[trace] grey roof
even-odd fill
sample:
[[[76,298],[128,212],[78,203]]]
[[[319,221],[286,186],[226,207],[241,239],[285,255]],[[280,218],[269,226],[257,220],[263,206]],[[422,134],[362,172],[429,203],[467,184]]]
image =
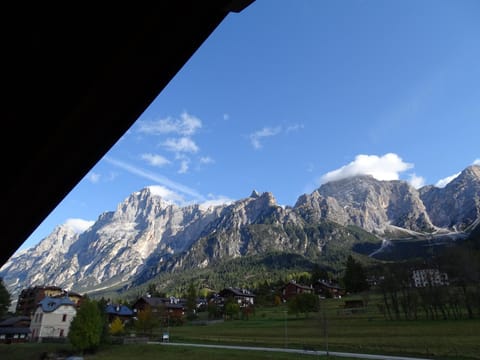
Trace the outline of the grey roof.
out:
[[[75,303],[67,297],[56,298],[50,297],[46,297],[40,301],[38,305],[42,307],[43,312],[52,312],[62,305],[69,306],[75,306]]]
[[[31,331],[29,327],[0,327],[0,334],[8,335],[15,334],[29,334]]]
[[[0,322],[0,327],[11,327],[17,323],[20,322],[24,321],[26,322],[30,322],[30,317],[26,316],[15,316],[6,319]]]
[[[125,305],[120,305],[110,304],[106,306],[106,313],[111,315],[126,316],[133,316],[133,312],[129,307]]]
[[[337,284],[328,282],[323,280],[318,280],[318,283],[324,286],[332,289],[343,290],[345,290]]]
[[[312,290],[312,288],[308,286],[297,283],[292,281],[282,287],[285,288],[290,285],[292,285],[298,288],[304,289],[307,290]]]

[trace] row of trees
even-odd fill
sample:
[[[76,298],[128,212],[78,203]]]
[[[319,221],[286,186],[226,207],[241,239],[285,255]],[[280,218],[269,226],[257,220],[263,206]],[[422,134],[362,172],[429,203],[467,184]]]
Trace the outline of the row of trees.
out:
[[[451,319],[472,318],[480,316],[480,258],[479,253],[464,247],[458,247],[450,249],[428,263],[411,261],[407,262],[386,264],[369,269],[376,278],[381,280],[378,285],[378,290],[382,294],[383,302],[379,305],[379,309],[387,319],[400,319],[413,320],[421,318],[430,319]],[[416,288],[412,286],[412,269],[424,267],[438,269],[447,273],[450,281],[449,286],[438,286],[434,285]]]

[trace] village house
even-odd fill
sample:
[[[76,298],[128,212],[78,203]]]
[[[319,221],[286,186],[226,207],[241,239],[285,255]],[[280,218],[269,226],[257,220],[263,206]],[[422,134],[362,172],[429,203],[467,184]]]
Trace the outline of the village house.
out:
[[[74,302],[67,297],[46,297],[40,301],[34,313],[30,325],[32,340],[42,341],[42,338],[62,338],[67,337],[71,322],[76,314],[76,307]]]
[[[16,314],[28,316],[32,316],[35,311],[37,307],[39,302],[46,297],[55,297],[63,294],[63,289],[57,286],[35,286],[25,289],[23,289],[19,295],[16,307]]]
[[[291,280],[291,281],[284,286],[283,286],[281,290],[282,292],[282,296],[283,300],[287,301],[292,298],[298,295],[298,294],[307,293],[313,293],[313,287],[299,284],[297,284],[295,280]]]
[[[29,341],[30,335],[30,317],[26,316],[14,316],[3,320],[0,323],[0,343],[5,343],[9,344],[12,343],[25,342]]]
[[[251,292],[249,290],[237,288],[229,287],[225,288],[218,293],[218,297],[222,300],[220,300],[223,304],[227,299],[232,298],[241,308],[246,307],[254,305],[254,301],[255,295]]]
[[[160,297],[142,296],[133,305],[132,307],[135,317],[138,312],[147,310],[148,308],[152,313],[153,315],[168,321],[171,319],[174,321],[183,319],[185,312],[184,300],[173,297],[167,298]]]
[[[108,321],[109,323],[113,322],[114,319],[118,317],[122,322],[122,323],[126,323],[132,319],[134,315],[134,311],[127,306],[126,305],[114,304],[108,304],[105,308],[105,312],[107,315]]]
[[[339,284],[329,280],[319,280],[313,285],[315,293],[321,296],[321,297],[330,298],[340,298],[345,295],[346,291],[345,289],[340,286],[339,285]]]
[[[68,296],[68,298],[74,302],[77,308],[80,306],[83,296],[75,292],[65,290],[60,287],[56,286],[36,286],[25,289],[23,289],[19,295],[16,307],[16,314],[28,316],[32,316],[36,309],[40,301],[41,301],[46,297],[56,298]]]
[[[82,295],[76,292],[70,291],[64,291],[64,292],[63,296],[67,296],[75,305],[77,309],[79,308],[84,298]],[[58,295],[60,296],[56,296],[56,297],[60,297],[63,295]]]

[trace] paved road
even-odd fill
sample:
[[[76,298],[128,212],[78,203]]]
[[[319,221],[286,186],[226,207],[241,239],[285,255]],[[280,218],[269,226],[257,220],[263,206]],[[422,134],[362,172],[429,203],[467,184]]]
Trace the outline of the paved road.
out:
[[[395,356],[367,354],[351,353],[342,352],[322,351],[308,350],[284,348],[258,347],[240,346],[220,345],[197,344],[170,342],[166,343],[160,342],[148,342],[151,344],[159,344],[169,346],[186,346],[193,347],[214,348],[223,349],[244,350],[259,351],[280,352],[304,354],[309,355],[324,356],[328,355],[333,356],[366,359],[389,360],[430,360],[425,358],[419,358]]]

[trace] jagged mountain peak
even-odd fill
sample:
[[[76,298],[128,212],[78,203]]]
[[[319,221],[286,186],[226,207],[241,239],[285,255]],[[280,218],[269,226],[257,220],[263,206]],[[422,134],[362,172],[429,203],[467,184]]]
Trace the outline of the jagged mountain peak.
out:
[[[311,194],[302,196],[295,206],[305,219],[327,219],[343,225],[356,225],[368,231],[382,234],[390,228],[403,228],[416,231],[432,231],[434,227],[429,219],[428,215],[416,189],[407,182],[400,180],[378,180],[370,175],[361,175],[328,182],[323,184]]]
[[[54,229],[51,234],[50,234],[39,242],[33,249],[37,253],[47,252],[51,252],[53,249],[57,251],[63,252],[67,252],[69,248],[74,241],[78,236],[78,231],[72,226],[67,223],[59,225],[57,225]]]
[[[461,230],[466,229],[477,221],[480,217],[480,165],[471,165],[466,168],[456,177],[444,187],[440,188],[431,186],[420,189],[420,194],[421,198],[424,203],[432,221],[436,226],[456,230]]]
[[[468,183],[475,182],[479,180],[480,180],[480,165],[470,165],[462,171],[461,171],[459,175],[449,183],[445,186],[455,186],[460,183]]]
[[[160,201],[164,206],[173,205],[177,205],[174,197],[172,192],[159,185],[151,185],[145,187],[138,191],[134,192],[124,200],[127,201],[143,201],[151,199],[155,199],[155,201]]]
[[[260,193],[256,190],[254,189],[251,194],[250,197],[251,198],[256,198],[260,197]]]
[[[346,230],[341,226],[354,225],[382,237],[392,236],[391,230],[429,234],[438,229],[463,230],[479,219],[480,209],[480,166],[476,165],[467,168],[445,188],[425,187],[419,190],[402,180],[380,181],[368,174],[325,183],[311,193],[300,196],[294,207],[284,208],[278,205],[272,193],[253,190],[250,196],[234,201],[210,201],[206,204],[176,205],[174,195],[161,186],[149,186],[133,193],[120,203],[115,211],[103,212],[88,230],[78,234],[66,225],[59,226],[41,243],[18,256],[1,269],[0,275],[19,290],[23,287],[41,283],[53,283],[79,291],[114,284],[124,284],[138,277],[150,278],[152,268],[161,269],[163,261],[169,262],[173,268],[181,270],[186,262],[195,267],[205,266],[225,256],[236,257],[272,250],[320,254],[328,241],[341,242]],[[329,232],[320,228],[331,223]],[[196,258],[197,254],[202,254],[203,258]]]

